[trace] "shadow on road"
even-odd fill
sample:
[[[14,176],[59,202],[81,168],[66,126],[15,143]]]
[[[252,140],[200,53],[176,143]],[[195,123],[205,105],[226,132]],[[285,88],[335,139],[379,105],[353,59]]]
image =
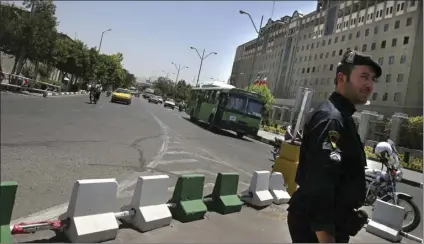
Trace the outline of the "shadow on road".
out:
[[[195,125],[205,130],[211,131],[212,133],[220,135],[234,138],[242,140],[248,142],[252,142],[252,141],[246,138],[238,138],[234,133],[227,131],[215,128],[211,130],[208,124],[198,121],[199,122],[194,122],[190,120],[190,119],[186,117],[181,117],[184,119]]]

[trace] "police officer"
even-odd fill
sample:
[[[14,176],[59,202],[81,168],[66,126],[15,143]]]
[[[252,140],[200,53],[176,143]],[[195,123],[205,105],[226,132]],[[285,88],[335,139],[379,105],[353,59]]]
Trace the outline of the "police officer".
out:
[[[382,75],[382,69],[370,56],[354,51],[348,50],[344,55],[336,70],[335,89],[327,101],[317,107],[307,117],[303,132],[303,138],[300,150],[300,158],[295,180],[299,187],[293,195],[289,203],[288,214],[288,226],[293,243],[330,242],[349,242],[350,236],[356,235],[366,222],[367,217],[366,213],[358,209],[363,205],[365,198],[365,174],[366,158],[363,145],[358,134],[352,116],[355,111],[355,105],[366,104],[370,95],[372,94],[375,80]]]

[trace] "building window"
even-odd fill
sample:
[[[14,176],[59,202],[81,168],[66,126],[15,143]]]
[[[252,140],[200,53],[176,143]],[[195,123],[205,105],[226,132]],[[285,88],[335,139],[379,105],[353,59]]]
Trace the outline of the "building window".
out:
[[[388,61],[389,65],[390,65],[394,63],[394,56],[390,56],[389,59],[389,63]]]
[[[374,34],[378,34],[378,30],[379,30],[377,25],[376,27],[375,25],[374,30]]]
[[[369,36],[369,29],[366,29],[365,32],[365,36]]]
[[[356,51],[358,51],[359,47],[358,49],[358,46],[355,46],[354,49]]]
[[[340,57],[343,53],[343,49],[340,49],[339,51],[339,55]]]
[[[328,45],[330,45],[332,40],[331,37],[328,41]]]
[[[400,26],[400,20],[398,20],[395,22],[394,29],[398,29]]]
[[[405,36],[403,42],[404,45],[407,45],[409,42],[409,36]]]
[[[312,73],[315,72],[315,67],[312,68]]]
[[[384,27],[384,32],[387,32],[389,28],[389,24],[385,24]]]
[[[390,83],[391,81],[391,74],[387,74],[386,77],[386,83]]]
[[[338,41],[338,37],[335,37],[334,43],[337,43]]]
[[[372,100],[376,101],[375,100],[377,99],[378,95],[378,93],[373,93],[372,96]]]
[[[393,38],[392,41],[392,47],[396,46],[397,44],[397,38]]]
[[[404,10],[404,3],[399,3],[398,2],[396,11],[399,12]]]
[[[306,73],[305,72],[305,68],[302,68],[302,74]]]
[[[324,58],[323,57],[323,53],[320,54],[320,59]]]
[[[351,32],[348,36],[348,40],[351,40],[352,38],[352,34]]]
[[[388,93],[384,93],[382,100],[385,101],[387,101],[388,97]]]
[[[371,50],[375,50],[376,46],[376,45],[375,41],[373,44],[372,42],[371,49]]]
[[[403,80],[404,74],[398,74],[397,78],[397,82],[403,82]]]
[[[393,13],[393,6],[386,8],[386,15],[389,15]]]
[[[330,64],[329,70],[332,71],[333,69],[333,64]]]
[[[328,58],[329,56],[329,52],[326,52],[325,58]]]
[[[336,55],[336,51],[334,50],[332,53],[332,57],[334,57]]]
[[[327,65],[325,63],[323,66],[323,71],[326,71],[327,67]]]
[[[325,46],[326,44],[325,40],[322,40],[322,44],[320,45]]]
[[[400,102],[401,97],[401,93],[397,92],[394,94],[394,102]]]
[[[341,38],[341,42],[345,41],[345,36],[344,34]]]
[[[400,62],[402,64],[406,62],[406,55],[401,55]]]
[[[381,42],[381,48],[384,49],[386,45],[386,41],[385,40]]]
[[[407,19],[406,22],[406,26],[411,26],[412,24],[412,18],[411,17]]]
[[[410,0],[409,3],[410,8],[411,7],[415,6],[415,0]]]
[[[366,52],[367,48],[367,46],[365,43],[362,47],[362,52]]]
[[[316,53],[314,56],[314,60],[317,60],[317,56],[318,57]]]
[[[356,36],[356,38],[359,38],[360,36],[360,31],[357,31]]]

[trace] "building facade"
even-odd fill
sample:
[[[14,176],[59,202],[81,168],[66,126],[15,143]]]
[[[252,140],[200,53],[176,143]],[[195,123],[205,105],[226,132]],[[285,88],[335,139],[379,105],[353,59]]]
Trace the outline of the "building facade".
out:
[[[259,74],[264,74],[267,78],[270,89],[276,98],[292,99],[298,86],[314,89],[314,97],[313,104],[317,104],[328,97],[334,89],[335,69],[343,54],[348,48],[370,54],[382,66],[383,74],[376,83],[374,92],[370,98],[371,104],[365,109],[373,110],[385,115],[390,115],[396,112],[402,112],[411,115],[422,115],[423,111],[423,47],[422,2],[413,0],[403,1],[386,1],[382,0],[364,1],[343,1],[321,0],[317,2],[317,10],[306,15],[295,11],[292,16],[286,16],[276,21],[269,20],[261,32],[261,38],[253,40],[238,47],[236,53],[231,76],[231,83],[238,87],[244,87],[249,84],[249,76],[253,79]],[[253,53],[257,46],[257,54]]]

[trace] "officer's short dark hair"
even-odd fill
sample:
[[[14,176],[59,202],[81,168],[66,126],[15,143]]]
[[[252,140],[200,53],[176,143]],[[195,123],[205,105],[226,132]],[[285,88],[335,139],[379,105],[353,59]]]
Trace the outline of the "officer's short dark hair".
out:
[[[349,78],[353,69],[355,65],[367,65],[371,67],[374,71],[376,74],[376,78],[380,77],[382,73],[382,70],[379,64],[373,60],[371,56],[355,51],[353,51],[349,49],[347,49],[342,58],[336,69],[336,74],[335,83],[337,86],[337,74],[340,72],[347,76],[349,80]]]

